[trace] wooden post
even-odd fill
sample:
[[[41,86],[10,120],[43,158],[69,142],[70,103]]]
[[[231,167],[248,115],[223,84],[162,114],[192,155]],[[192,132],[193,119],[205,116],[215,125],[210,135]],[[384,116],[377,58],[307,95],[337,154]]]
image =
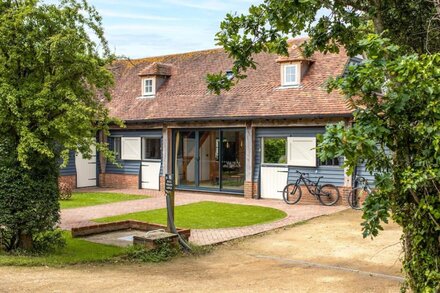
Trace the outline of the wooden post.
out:
[[[162,162],[163,174],[168,174],[169,166],[169,156],[168,158],[169,152],[169,146],[171,143],[170,138],[171,140],[171,136],[169,134],[168,128],[165,124],[163,127],[162,134]]]
[[[174,191],[171,191],[169,195],[170,197],[171,206],[170,211],[171,214],[173,219],[174,219],[175,212],[174,214],[175,208],[175,198]],[[172,224],[168,218],[167,220],[167,232],[172,232],[171,226]]]
[[[353,177],[352,176],[347,174],[348,170],[348,168],[345,168],[344,171],[344,187],[349,188],[353,187],[352,186]],[[350,121],[346,121],[345,124],[345,128],[350,128],[352,126],[352,122]],[[345,161],[345,156],[344,159]]]
[[[170,199],[170,205],[168,211],[167,209],[167,213],[169,212],[171,215],[173,220],[174,220],[174,216],[175,204],[174,177],[172,174],[166,174],[165,177],[165,190],[166,194]],[[170,220],[168,216],[167,217],[167,232],[172,232],[171,228],[173,224]]]

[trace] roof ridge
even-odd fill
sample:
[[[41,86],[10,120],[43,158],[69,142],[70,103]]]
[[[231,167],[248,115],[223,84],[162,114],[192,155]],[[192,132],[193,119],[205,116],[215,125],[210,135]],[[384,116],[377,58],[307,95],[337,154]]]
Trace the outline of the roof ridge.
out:
[[[215,48],[190,51],[186,52],[161,55],[153,56],[138,58],[131,59],[131,58],[124,59],[120,59],[117,61],[126,62],[136,63],[149,62],[160,62],[166,58],[182,56],[182,57],[187,56],[189,57],[195,54],[208,54],[216,52],[224,51],[224,49],[220,47]],[[306,36],[299,36],[297,37],[288,39],[288,43],[300,41],[304,41],[310,39],[310,37]]]
[[[224,51],[224,49],[222,48],[214,48],[212,49],[208,49],[192,51],[188,52],[169,54],[165,55],[153,56],[148,57],[131,59],[132,58],[124,59],[120,59],[116,61],[121,62],[127,62],[134,63],[134,64],[146,62],[150,62],[154,63],[155,62],[162,63],[165,59],[173,57],[180,57],[178,56],[185,57],[189,57],[194,55],[195,54],[208,54],[216,52]]]

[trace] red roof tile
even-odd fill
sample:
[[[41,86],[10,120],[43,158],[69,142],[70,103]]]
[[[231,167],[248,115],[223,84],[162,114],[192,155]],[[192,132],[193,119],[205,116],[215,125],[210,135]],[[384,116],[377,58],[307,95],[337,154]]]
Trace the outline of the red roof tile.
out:
[[[327,93],[324,82],[330,77],[342,74],[349,59],[344,50],[337,54],[325,54],[316,53],[313,57],[314,63],[312,63],[299,88],[281,88],[280,65],[277,61],[280,56],[264,53],[254,56],[258,66],[256,70],[249,70],[247,79],[241,81],[229,91],[224,91],[218,96],[207,91],[206,74],[224,72],[231,69],[233,62],[221,48],[211,50],[125,61],[118,61],[115,65],[115,86],[112,93],[113,99],[107,104],[111,115],[124,120],[153,120],[210,119],[215,120],[237,118],[265,118],[323,116],[331,116],[348,115],[352,112],[346,105],[341,94],[337,92]],[[148,68],[161,63],[172,66],[172,74],[157,91],[155,98],[142,98],[139,72],[143,73]],[[293,40],[297,45],[304,40]]]
[[[172,71],[172,66],[168,64],[159,63],[157,62],[152,62],[154,63],[148,65],[142,70],[137,74],[140,76],[170,76]]]

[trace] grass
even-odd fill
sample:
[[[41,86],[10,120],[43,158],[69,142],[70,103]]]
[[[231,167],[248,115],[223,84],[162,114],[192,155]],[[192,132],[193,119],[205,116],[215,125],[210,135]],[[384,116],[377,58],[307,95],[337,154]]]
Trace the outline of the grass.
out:
[[[60,205],[62,209],[75,208],[82,207],[91,206],[110,203],[117,202],[149,198],[141,195],[136,195],[115,193],[93,192],[77,192],[72,194],[72,198],[68,200],[60,200]]]
[[[195,229],[229,228],[230,227],[241,227],[275,221],[286,217],[286,213],[277,209],[257,206],[221,203],[205,201],[186,205],[176,206],[175,211],[175,223],[177,227]],[[99,219],[95,219],[96,222],[110,222],[126,220],[135,220],[166,225],[167,223],[167,214],[166,209],[159,209],[154,210],[127,214]]]
[[[63,248],[51,254],[39,256],[21,255],[13,255],[2,253],[0,251],[0,266],[39,266],[43,265],[52,266],[67,265],[81,263],[102,262],[110,260],[125,253],[127,249],[125,248],[113,246],[94,243],[71,237],[69,233],[65,232],[66,246]]]

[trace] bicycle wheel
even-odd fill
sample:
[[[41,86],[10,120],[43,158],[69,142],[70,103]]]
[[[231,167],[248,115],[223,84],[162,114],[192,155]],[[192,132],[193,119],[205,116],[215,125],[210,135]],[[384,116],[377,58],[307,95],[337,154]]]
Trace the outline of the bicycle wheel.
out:
[[[362,209],[360,198],[365,196],[366,192],[363,187],[358,187],[353,189],[352,189],[349,194],[347,200],[348,200],[348,204],[354,209],[358,210]]]
[[[286,185],[283,191],[283,198],[286,203],[292,205],[297,203],[300,199],[302,195],[301,187],[298,185],[294,183],[293,183]]]
[[[337,187],[331,184],[324,184],[326,185],[322,185],[317,194],[318,196],[319,201],[324,205],[329,206],[333,205],[338,201],[340,196]]]

